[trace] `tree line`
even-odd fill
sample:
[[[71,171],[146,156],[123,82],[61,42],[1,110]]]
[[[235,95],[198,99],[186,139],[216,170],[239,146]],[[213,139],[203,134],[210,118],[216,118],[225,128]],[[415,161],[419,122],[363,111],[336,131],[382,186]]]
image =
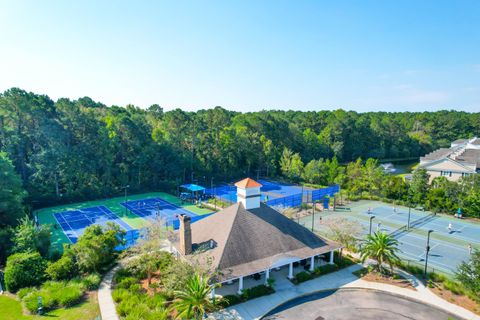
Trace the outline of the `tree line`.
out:
[[[16,221],[25,203],[30,207],[38,207],[73,201],[107,197],[121,193],[123,186],[130,185],[130,192],[173,188],[179,183],[192,180],[207,185],[258,174],[271,177],[284,175],[288,178],[330,184],[340,175],[334,169],[327,173],[320,170],[321,177],[315,177],[308,173],[324,167],[345,167],[344,175],[355,174],[354,169],[348,171],[349,163],[359,158],[385,159],[419,157],[458,138],[465,138],[480,134],[480,114],[455,111],[421,112],[375,112],[359,113],[345,110],[311,112],[289,111],[264,111],[244,113],[229,111],[221,107],[193,112],[177,109],[166,112],[157,104],[145,109],[134,106],[107,106],[86,97],[75,100],[63,98],[54,101],[47,96],[13,88],[0,94],[0,185],[0,224],[10,224]],[[307,165],[298,168],[299,160]]]
[[[351,200],[364,199],[380,200],[410,206],[419,206],[438,213],[447,213],[454,214],[460,208],[463,215],[474,217],[480,217],[480,174],[465,176],[456,182],[450,181],[445,177],[435,177],[430,184],[430,177],[425,169],[416,169],[409,180],[404,177],[387,174],[379,164],[378,159],[368,158],[365,162],[360,158],[345,165],[340,165],[335,156],[331,159],[313,159],[305,165],[299,153],[294,153],[290,150],[285,148],[280,159],[280,166],[282,175],[290,180],[311,184],[315,187],[321,187],[336,184],[341,186],[343,195]]]

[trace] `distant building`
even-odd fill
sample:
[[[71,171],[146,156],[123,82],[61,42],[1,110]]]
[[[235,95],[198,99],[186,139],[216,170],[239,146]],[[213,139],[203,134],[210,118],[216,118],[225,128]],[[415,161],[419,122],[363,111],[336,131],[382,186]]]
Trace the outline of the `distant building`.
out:
[[[320,256],[325,257],[329,263],[333,263],[333,252],[341,248],[340,244],[320,237],[303,226],[293,221],[260,201],[260,184],[251,179],[247,178],[235,184],[237,188],[237,196],[238,202],[206,218],[191,224],[188,216],[180,216],[180,227],[172,240],[173,250],[178,257],[190,261],[206,261],[210,258],[209,268],[219,273],[213,281],[220,283],[237,283],[239,294],[244,288],[244,278],[257,274],[263,274],[265,283],[269,278],[271,269],[279,270],[283,267],[288,270],[288,278],[294,278],[294,264],[298,264],[302,261],[307,263],[309,270],[314,270]]]
[[[437,177],[443,176],[452,181],[457,181],[462,177],[480,172],[480,138],[475,137],[471,139],[460,139],[452,142],[450,148],[440,148],[420,158],[420,164],[418,168],[422,168],[426,170],[430,176],[430,181]]]

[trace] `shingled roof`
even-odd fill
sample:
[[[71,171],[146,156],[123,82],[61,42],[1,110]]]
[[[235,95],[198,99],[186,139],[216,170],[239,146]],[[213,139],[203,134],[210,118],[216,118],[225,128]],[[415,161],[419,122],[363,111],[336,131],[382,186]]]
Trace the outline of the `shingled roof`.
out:
[[[341,247],[339,244],[319,237],[304,227],[289,219],[270,207],[262,203],[259,208],[246,210],[241,203],[237,203],[215,214],[196,222],[191,225],[192,233],[192,244],[194,251],[192,258],[205,257],[213,258],[210,268],[220,272],[219,281],[247,275],[274,267],[276,263],[285,259],[302,259],[332,251]],[[173,243],[178,249],[178,239]]]

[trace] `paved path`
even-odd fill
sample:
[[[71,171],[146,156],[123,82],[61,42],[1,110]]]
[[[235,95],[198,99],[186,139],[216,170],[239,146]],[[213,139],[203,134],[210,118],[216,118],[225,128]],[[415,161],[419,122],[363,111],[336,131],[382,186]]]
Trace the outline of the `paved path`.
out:
[[[111,295],[111,291],[112,281],[114,275],[120,267],[120,264],[108,272],[104,277],[102,281],[98,290],[98,302],[100,309],[101,316],[102,320],[119,320],[116,310],[115,304]]]
[[[109,271],[103,278],[98,290],[98,302],[100,310],[102,320],[120,320],[116,312],[116,306],[111,295],[112,291],[112,281],[115,274],[119,268],[123,267],[123,264],[131,260],[136,258],[136,256],[132,256],[120,261],[119,264]],[[170,252],[170,244],[166,241],[164,241],[161,246],[159,250],[164,251]]]
[[[287,281],[280,281],[275,285],[276,293],[245,302],[231,307],[216,314],[210,316],[209,319],[238,319],[247,320],[260,318],[277,306],[296,297],[323,290],[342,288],[358,288],[379,290],[388,292],[427,303],[439,308],[455,314],[465,319],[480,320],[480,317],[465,309],[450,303],[440,298],[431,292],[417,279],[413,276],[401,271],[405,277],[411,281],[416,290],[406,289],[391,285],[381,283],[369,282],[358,278],[351,273],[362,268],[362,266],[358,264],[324,276],[308,281],[296,286]]]

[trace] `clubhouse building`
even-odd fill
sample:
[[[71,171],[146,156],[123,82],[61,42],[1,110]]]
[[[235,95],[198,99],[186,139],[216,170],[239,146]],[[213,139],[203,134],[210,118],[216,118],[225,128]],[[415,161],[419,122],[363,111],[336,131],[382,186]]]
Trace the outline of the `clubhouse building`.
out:
[[[235,288],[235,292],[241,293],[247,281],[255,285],[254,278],[258,281],[262,279],[266,284],[273,274],[278,275],[282,274],[292,280],[295,269],[308,270],[313,271],[316,266],[322,263],[333,263],[334,251],[341,248],[340,244],[320,237],[301,225],[293,221],[260,201],[260,189],[261,185],[249,177],[235,184],[237,188],[237,203],[201,220],[191,224],[188,216],[180,215],[180,227],[172,240],[173,251],[178,257],[189,261],[203,264],[216,274],[215,279],[216,283],[227,284],[229,289]]]
[[[420,158],[420,164],[418,168],[424,168],[430,176],[430,182],[437,177],[442,176],[451,181],[457,181],[462,177],[463,177],[480,172],[480,139],[476,137],[469,139],[460,139],[452,142],[450,148],[440,148]]]

